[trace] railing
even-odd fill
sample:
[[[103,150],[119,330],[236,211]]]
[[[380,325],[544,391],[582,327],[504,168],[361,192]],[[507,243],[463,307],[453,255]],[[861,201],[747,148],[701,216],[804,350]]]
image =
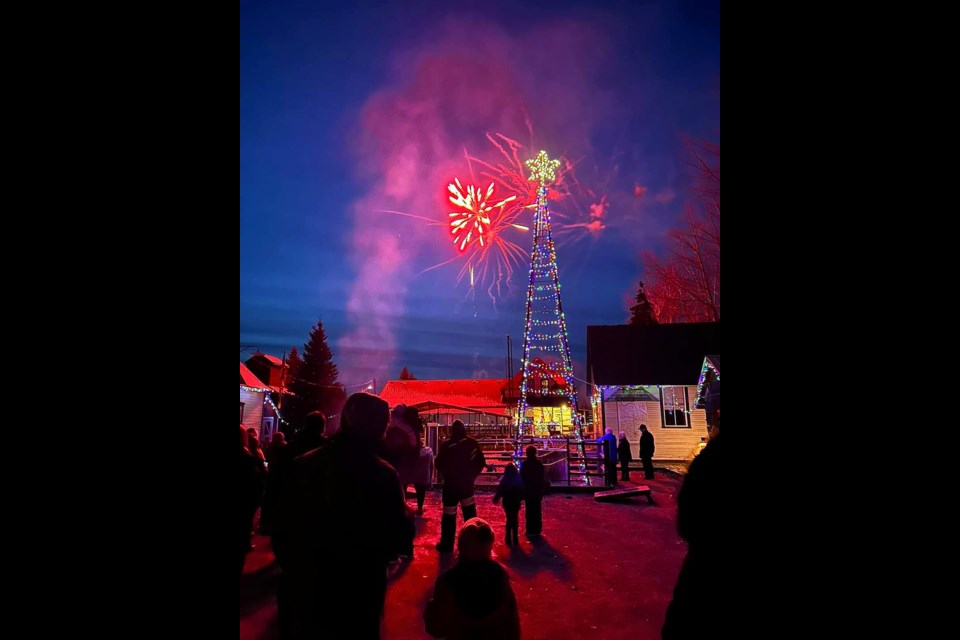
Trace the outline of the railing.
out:
[[[576,485],[587,486],[603,483],[603,460],[598,444],[592,440],[581,440],[574,437],[538,437],[532,436],[523,438],[503,437],[477,438],[487,462],[487,467],[478,478],[478,485],[485,486],[498,483],[505,467],[512,462],[520,463],[525,456],[525,448],[532,444],[538,448],[538,457],[544,465],[547,477],[551,484],[572,486]],[[594,482],[592,478],[600,478],[600,482]],[[431,445],[436,453],[438,447]]]

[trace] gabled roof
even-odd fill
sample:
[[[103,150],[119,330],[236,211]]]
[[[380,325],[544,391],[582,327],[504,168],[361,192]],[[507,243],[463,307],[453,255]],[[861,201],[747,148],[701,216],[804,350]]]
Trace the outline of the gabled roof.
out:
[[[240,385],[246,386],[259,389],[266,389],[266,385],[253,374],[243,362],[240,362]]]
[[[587,326],[587,377],[596,385],[696,385],[705,355],[720,353],[719,322],[674,324]]]
[[[713,368],[716,372],[719,377],[720,372],[719,355],[706,355],[705,359]]]
[[[458,380],[392,380],[387,382],[379,396],[393,406],[399,404],[414,405],[427,402],[439,403],[467,408],[487,408],[504,406],[502,392],[507,383],[507,379],[460,379]]]
[[[708,404],[707,400],[708,396],[715,395],[714,402],[719,409],[719,386],[720,380],[719,359],[719,355],[709,355],[704,358],[698,382],[697,397],[695,403],[696,408],[703,408]],[[709,384],[705,384],[708,376],[709,372],[712,380]]]
[[[275,356],[260,352],[256,352],[258,353],[254,353],[248,361],[257,358],[263,359],[270,363],[270,364],[274,366],[279,367],[284,365],[283,361],[279,358]]]

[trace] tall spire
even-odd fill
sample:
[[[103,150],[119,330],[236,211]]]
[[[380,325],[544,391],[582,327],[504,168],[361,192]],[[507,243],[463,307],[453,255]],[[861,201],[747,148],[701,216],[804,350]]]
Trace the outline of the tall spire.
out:
[[[542,149],[536,158],[525,161],[531,172],[529,180],[539,182],[534,225],[534,237],[526,305],[526,313],[522,359],[522,378],[518,408],[518,427],[520,436],[548,435],[551,427],[567,432],[571,428],[582,437],[567,329],[562,306],[556,251],[552,235],[547,194],[549,184],[556,179],[556,170],[560,165],[559,160],[551,160]]]

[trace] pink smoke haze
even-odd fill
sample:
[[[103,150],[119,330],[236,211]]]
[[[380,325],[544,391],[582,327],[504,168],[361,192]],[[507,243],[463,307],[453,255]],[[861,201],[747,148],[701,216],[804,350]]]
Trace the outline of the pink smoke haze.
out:
[[[664,189],[655,196],[655,200],[659,203],[664,204],[668,204],[674,200],[675,194],[673,190],[669,189]]]
[[[525,31],[507,32],[487,24],[454,20],[443,22],[436,30],[426,24],[423,33],[431,36],[410,50],[394,52],[389,80],[365,102],[358,116],[352,151],[358,178],[371,186],[352,208],[353,239],[349,259],[358,272],[347,303],[350,331],[339,340],[337,356],[342,380],[386,379],[396,370],[396,318],[404,314],[408,288],[419,286],[415,277],[423,269],[454,257],[455,250],[446,227],[386,213],[382,210],[400,211],[443,222],[447,220],[446,184],[454,177],[471,180],[466,154],[495,164],[502,162],[485,134],[497,131],[526,145],[531,152],[544,147],[553,157],[585,155],[591,129],[628,108],[606,99],[591,86],[591,79],[609,53],[602,29],[569,22],[549,24]],[[604,199],[590,207],[588,231],[602,230],[608,205]],[[513,238],[528,251],[529,235]]]

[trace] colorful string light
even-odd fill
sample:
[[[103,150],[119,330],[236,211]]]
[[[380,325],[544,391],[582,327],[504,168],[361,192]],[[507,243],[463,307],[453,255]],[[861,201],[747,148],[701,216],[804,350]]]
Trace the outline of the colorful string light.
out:
[[[240,389],[255,393],[264,393],[264,398],[263,403],[271,406],[280,423],[285,424],[290,424],[281,415],[279,410],[272,400],[270,396],[271,389],[267,388],[259,388],[240,384]]]
[[[569,344],[568,333],[560,295],[561,290],[555,245],[552,236],[547,185],[556,179],[556,171],[560,165],[559,160],[551,160],[542,149],[536,158],[526,161],[526,166],[531,172],[529,180],[538,182],[533,245],[528,282],[522,363],[522,379],[518,404],[517,422],[519,439],[526,436],[530,428],[549,431],[549,425],[542,421],[536,423],[530,413],[529,397],[566,397],[569,404],[570,419],[577,437],[580,456],[580,471],[585,483],[589,485],[589,478],[586,474],[582,427],[577,407],[577,395]],[[559,354],[560,363],[548,363],[534,354]],[[538,388],[544,379],[555,382],[562,378],[563,384],[547,385],[546,389]],[[558,327],[557,331],[546,333],[544,327]]]

